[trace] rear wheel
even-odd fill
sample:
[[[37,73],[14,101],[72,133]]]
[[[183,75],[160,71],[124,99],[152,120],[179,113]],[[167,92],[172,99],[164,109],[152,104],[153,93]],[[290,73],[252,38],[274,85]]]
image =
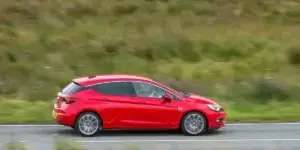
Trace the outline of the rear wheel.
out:
[[[81,114],[80,114],[78,118],[76,119],[74,127],[74,130],[78,133],[83,136],[88,136],[88,137],[96,135],[101,128],[102,130],[102,121],[98,115],[92,112],[85,112]]]
[[[196,112],[189,112],[191,113],[187,113],[182,119],[181,124],[181,129],[184,134],[192,136],[196,136],[205,133],[207,130],[207,122],[206,118],[202,113]]]

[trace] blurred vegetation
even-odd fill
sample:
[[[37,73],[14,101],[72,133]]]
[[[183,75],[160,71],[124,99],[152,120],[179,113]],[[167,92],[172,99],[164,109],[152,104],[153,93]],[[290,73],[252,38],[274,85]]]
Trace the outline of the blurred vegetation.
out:
[[[56,138],[54,142],[55,142],[55,150],[89,150],[85,148],[84,148],[77,143],[76,143],[73,141],[62,138]]]
[[[54,138],[53,145],[54,143],[54,147],[53,150],[90,150],[86,148],[85,148],[79,144],[74,141],[75,140],[70,140],[66,138],[58,137],[60,138]],[[4,150],[31,150],[27,148],[28,143],[23,143],[18,141],[14,141],[15,140],[11,141],[7,142],[9,143],[4,144]],[[122,149],[125,150],[139,150],[141,149],[134,145],[124,145],[123,143]],[[167,150],[169,149],[163,148],[158,148],[161,149]],[[110,148],[107,150],[115,150],[111,148]]]
[[[9,142],[5,144],[5,148],[3,149],[8,150],[27,150],[27,149],[24,143],[22,143],[18,141],[9,141]]]
[[[177,89],[201,94],[222,100],[230,104],[234,102],[258,104],[268,104],[275,101],[280,103],[297,101],[300,97],[299,67],[300,61],[300,47],[298,39],[300,38],[300,2],[296,0],[192,0],[188,1],[178,0],[69,0],[9,0],[0,2],[0,94],[3,98],[12,99],[20,99],[33,101],[40,100],[48,101],[54,98],[57,92],[75,77],[94,74],[113,73],[126,73],[144,75],[165,83]]]
[[[53,150],[91,150],[87,148],[88,146],[87,144],[83,144],[83,143],[80,144],[77,142],[68,138],[58,137],[60,138],[54,138],[53,142],[54,148],[53,146]],[[126,143],[128,142],[120,144],[115,144],[115,145],[109,148],[97,148],[99,149],[112,150],[140,150],[144,148],[142,148],[136,144],[130,142]],[[12,141],[6,144],[4,150],[33,150],[29,148],[26,147],[32,147],[30,142],[28,143],[23,143],[16,141]],[[160,150],[167,150],[180,149],[173,146],[172,147],[170,142],[169,144],[158,144],[154,145],[155,149]],[[267,146],[261,149],[269,150],[272,150],[283,149],[278,145],[276,145],[271,147]],[[226,150],[231,148],[220,147],[220,145],[216,146],[211,145],[212,148],[221,149],[221,148]],[[98,146],[101,147],[102,146],[98,143],[96,143],[100,145]],[[49,145],[45,145],[46,148]],[[85,146],[80,146],[83,145]]]
[[[254,103],[250,101],[231,101],[223,103],[226,109],[228,122],[278,122],[299,121],[300,115],[300,103],[272,102],[267,105],[259,105]],[[0,100],[0,124],[14,124],[29,123],[33,124],[46,123],[56,123],[52,116],[52,112],[53,104],[48,102],[43,101],[33,102],[21,100],[12,99],[10,100]]]

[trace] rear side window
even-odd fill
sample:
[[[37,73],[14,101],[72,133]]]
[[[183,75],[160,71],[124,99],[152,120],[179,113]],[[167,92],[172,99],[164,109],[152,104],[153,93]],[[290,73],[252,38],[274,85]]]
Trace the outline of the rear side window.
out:
[[[135,92],[133,86],[131,82],[113,82],[109,83],[105,83],[93,86],[92,89],[93,89],[98,92],[103,94],[110,95],[127,96],[134,96],[135,94]]]
[[[63,87],[62,93],[67,94],[73,94],[82,90],[85,89],[84,87],[76,83],[73,82],[69,83],[64,89]]]

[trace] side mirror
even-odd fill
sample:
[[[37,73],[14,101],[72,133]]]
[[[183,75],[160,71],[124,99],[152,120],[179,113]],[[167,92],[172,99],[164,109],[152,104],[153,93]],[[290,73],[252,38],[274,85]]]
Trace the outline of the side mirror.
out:
[[[172,99],[170,94],[168,93],[167,93],[162,97],[165,101],[170,102],[171,102]]]

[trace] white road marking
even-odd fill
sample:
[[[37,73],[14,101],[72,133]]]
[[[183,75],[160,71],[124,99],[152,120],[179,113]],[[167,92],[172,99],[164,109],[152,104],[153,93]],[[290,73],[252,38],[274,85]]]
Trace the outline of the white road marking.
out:
[[[300,122],[290,122],[288,123],[226,123],[225,126],[244,126],[261,125],[300,125]],[[8,124],[4,125],[0,125],[0,127],[61,127],[64,125],[50,124],[46,125],[32,124]]]
[[[213,140],[215,139],[209,140],[198,140],[189,139],[185,140],[95,140],[97,141],[89,140],[79,140],[74,142],[81,143],[128,143],[126,142],[134,143],[151,142],[177,142],[175,143],[182,142],[240,142],[255,141],[259,142],[260,141],[300,141],[300,139],[227,139]]]
[[[268,125],[268,124],[271,125],[300,125],[300,122],[291,122],[289,123],[229,123],[224,125],[227,126],[225,125],[230,126],[244,126],[259,125],[265,125],[263,124]]]

